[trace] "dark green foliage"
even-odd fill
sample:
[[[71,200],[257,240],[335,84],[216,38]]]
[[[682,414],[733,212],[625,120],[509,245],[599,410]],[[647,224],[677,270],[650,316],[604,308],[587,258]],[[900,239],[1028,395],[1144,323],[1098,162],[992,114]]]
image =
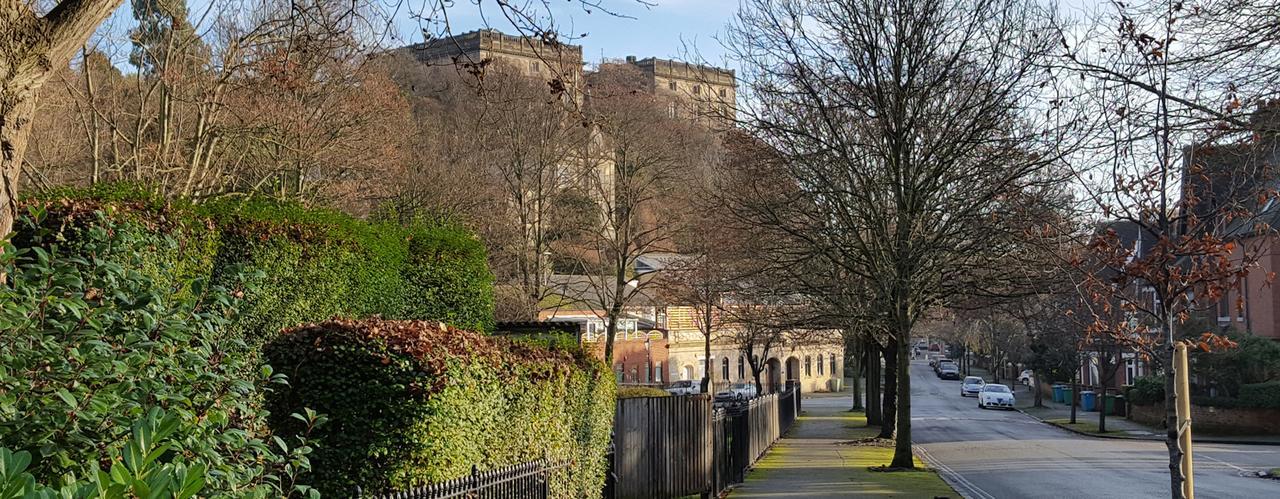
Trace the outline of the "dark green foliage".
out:
[[[553,482],[553,496],[578,498],[599,494],[606,465],[603,458],[613,420],[614,380],[605,366],[576,350],[548,349],[501,337],[488,337],[427,322],[367,321],[338,321],[289,330],[264,349],[268,361],[291,378],[291,387],[273,392],[268,403],[274,414],[284,415],[308,406],[329,416],[329,423],[312,433],[319,447],[312,457],[314,483],[328,495],[349,496],[357,485],[370,492],[404,489],[467,475],[474,464],[482,470],[540,459],[574,462],[568,473]],[[290,418],[276,417],[272,424],[281,431],[302,431]]]
[[[29,451],[14,452],[0,446],[0,498],[54,499],[59,498],[111,498],[140,497],[160,499],[186,499],[194,497],[205,488],[208,469],[204,463],[196,462],[188,465],[183,454],[167,451],[176,444],[169,440],[180,426],[180,420],[154,408],[147,416],[133,425],[130,437],[118,454],[106,460],[110,464],[106,471],[99,468],[97,462],[88,463],[89,472],[79,480],[57,486],[40,483],[27,468],[34,462]]]
[[[1165,379],[1161,376],[1144,376],[1135,380],[1133,385],[1129,387],[1126,393],[1126,399],[1136,405],[1151,405],[1164,403],[1165,397]]]
[[[1219,395],[1238,396],[1242,385],[1261,383],[1280,379],[1280,344],[1273,340],[1248,333],[1231,330],[1223,335],[1237,343],[1236,347],[1223,350],[1216,350],[1208,352],[1198,351],[1191,353],[1193,371],[1200,382],[1196,388],[1198,392],[1206,392],[1209,387],[1216,388]]]
[[[169,448],[182,455],[187,464],[207,468],[207,496],[278,497],[302,491],[293,485],[292,473],[305,467],[308,447],[294,439],[272,440],[261,406],[262,392],[284,380],[257,366],[256,356],[242,341],[225,333],[235,316],[236,296],[243,294],[243,274],[228,272],[226,287],[196,278],[179,287],[159,284],[178,282],[179,266],[150,265],[148,258],[167,254],[181,260],[192,249],[140,222],[117,222],[107,214],[70,201],[56,206],[71,224],[51,223],[41,205],[32,205],[29,217],[20,218],[17,227],[27,245],[21,248],[9,246],[0,251],[0,271],[9,278],[0,288],[0,447],[35,454],[34,465],[26,471],[36,480],[59,489],[66,482],[96,481],[98,469],[114,467],[110,455],[130,456],[130,437],[139,433],[138,420],[165,430]]]
[[[1271,382],[1241,385],[1238,399],[1243,407],[1280,409],[1280,381],[1271,381]]]
[[[246,270],[255,276],[231,331],[254,347],[266,342],[282,328],[335,317],[364,317],[377,315],[388,318],[437,320],[465,328],[490,331],[493,323],[493,282],[482,243],[461,227],[445,223],[411,222],[403,225],[394,221],[365,222],[340,213],[264,199],[227,199],[196,206],[183,202],[167,202],[146,188],[125,184],[102,184],[88,190],[62,190],[42,199],[52,214],[40,227],[74,237],[77,228],[96,223],[85,215],[101,209],[113,220],[128,221],[152,233],[166,235],[177,242],[172,248],[143,245],[132,249],[140,257],[139,268],[163,286],[182,290],[189,282],[204,281],[223,286]],[[16,246],[31,246],[24,230],[15,235]]]

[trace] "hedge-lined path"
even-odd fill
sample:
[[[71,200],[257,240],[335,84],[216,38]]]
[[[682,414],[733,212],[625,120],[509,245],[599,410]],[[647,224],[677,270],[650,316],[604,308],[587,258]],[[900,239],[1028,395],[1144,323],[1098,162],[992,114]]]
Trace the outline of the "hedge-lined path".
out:
[[[849,396],[806,396],[803,403],[803,413],[789,433],[771,448],[747,477],[745,482],[730,494],[730,498],[782,498],[912,497],[959,496],[936,474],[930,471],[889,473],[871,472],[867,467],[888,464],[892,455],[892,447],[849,445],[849,441],[875,435],[876,429],[866,428],[864,414],[847,412],[852,400]]]

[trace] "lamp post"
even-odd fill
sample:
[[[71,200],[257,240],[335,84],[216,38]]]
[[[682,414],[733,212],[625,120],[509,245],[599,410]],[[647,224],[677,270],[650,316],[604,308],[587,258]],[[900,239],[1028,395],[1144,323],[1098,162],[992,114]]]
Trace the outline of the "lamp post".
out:
[[[646,352],[646,365],[647,373],[646,377],[648,382],[653,383],[653,371],[654,371],[651,359],[651,355],[650,351],[651,345],[650,343],[651,339],[647,334],[644,344]]]

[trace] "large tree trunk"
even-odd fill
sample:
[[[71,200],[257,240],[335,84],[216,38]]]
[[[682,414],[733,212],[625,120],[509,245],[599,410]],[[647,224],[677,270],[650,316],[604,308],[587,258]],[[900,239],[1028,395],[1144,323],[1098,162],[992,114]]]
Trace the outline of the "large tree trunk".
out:
[[[868,426],[879,426],[883,424],[880,396],[881,388],[880,355],[881,348],[872,338],[866,338],[864,350],[866,373],[866,417]]]
[[[849,357],[849,365],[846,366],[846,372],[852,372],[851,380],[852,402],[851,411],[863,411],[865,408],[862,402],[862,386],[861,382],[862,370],[861,354],[856,354]]]
[[[7,87],[4,98],[0,98],[0,106],[4,106],[0,116],[0,209],[0,239],[4,238],[12,231],[17,211],[17,194],[22,161],[29,140],[32,116],[36,101],[35,96],[16,97],[17,102],[9,102]]]
[[[899,360],[897,353],[900,342],[895,339],[889,341],[883,350],[885,362],[884,371],[884,381],[882,397],[882,420],[881,429],[878,438],[894,438],[897,420],[897,407]]]
[[[123,0],[64,0],[51,9],[47,15],[39,18],[24,1],[16,0],[1,0],[0,5],[0,239],[6,238],[12,230],[16,215],[21,167],[30,136],[32,118],[39,89],[51,75],[68,64],[71,58],[106,17],[120,4]]]
[[[910,362],[909,358],[910,342],[907,330],[902,330],[902,340],[896,343],[897,367],[898,371],[897,380],[896,435],[894,455],[890,468],[914,469],[911,431]]]

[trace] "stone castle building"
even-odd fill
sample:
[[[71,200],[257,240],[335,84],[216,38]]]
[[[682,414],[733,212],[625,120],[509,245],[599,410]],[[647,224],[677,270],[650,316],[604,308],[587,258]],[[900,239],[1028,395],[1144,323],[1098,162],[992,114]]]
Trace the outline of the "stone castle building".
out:
[[[508,35],[493,29],[483,29],[412,45],[404,48],[413,54],[417,60],[430,65],[476,65],[496,63],[504,63],[529,77],[562,80],[571,88],[581,80],[583,64],[581,46],[566,44],[553,44],[528,37]]]
[[[670,99],[670,112],[672,116],[681,115],[693,118],[705,123],[724,121],[732,122],[736,117],[736,76],[733,70],[651,57],[637,60],[635,56],[628,56],[625,62],[638,68],[645,76],[651,90],[656,94]]]

